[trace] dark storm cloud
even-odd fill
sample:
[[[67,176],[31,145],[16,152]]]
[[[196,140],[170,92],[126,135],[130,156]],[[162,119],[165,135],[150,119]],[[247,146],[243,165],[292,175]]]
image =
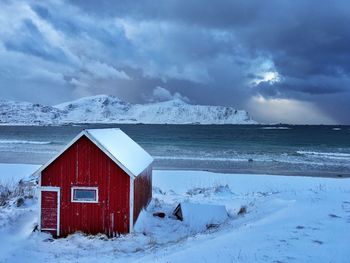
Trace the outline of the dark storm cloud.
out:
[[[10,82],[19,89],[25,83],[30,86],[40,83],[43,93],[48,82],[53,83],[46,93],[66,94],[48,102],[55,103],[63,99],[102,93],[110,93],[135,102],[142,102],[150,99],[156,87],[161,91],[168,90],[170,94],[181,94],[196,103],[227,105],[251,109],[259,121],[259,106],[253,106],[252,102],[269,103],[275,107],[281,106],[274,99],[285,99],[298,107],[309,105],[305,111],[317,109],[317,114],[325,114],[331,122],[350,123],[350,116],[343,113],[349,110],[350,90],[350,5],[346,0],[329,1],[280,0],[264,1],[259,0],[245,1],[182,1],[178,0],[160,1],[149,0],[141,1],[105,1],[82,0],[68,1],[58,0],[48,2],[20,1],[14,4],[5,1],[2,16],[11,21],[9,30],[7,25],[0,26],[0,56],[9,59],[0,62],[1,89]],[[35,65],[36,72],[16,66],[16,60],[24,61],[26,66]],[[20,72],[24,79],[10,78],[6,71],[9,67],[12,72]],[[11,98],[20,92],[6,91]],[[14,17],[7,15],[17,9],[17,13]],[[316,122],[326,119],[314,117]],[[262,122],[270,120],[261,117]],[[46,78],[40,79],[40,73]],[[276,113],[279,108],[273,108]]]
[[[226,28],[236,26],[244,26],[253,22],[259,14],[266,3],[259,1],[217,1],[214,3],[210,0],[203,0],[199,2],[192,0],[186,0],[154,1],[150,0],[140,1],[115,1],[101,0],[97,6],[95,1],[91,0],[78,0],[73,3],[90,13],[99,16],[121,16],[134,18],[138,20],[160,20],[175,21],[180,23],[184,23],[208,27]]]
[[[37,27],[33,24],[31,20],[25,19],[20,29],[22,34],[16,37],[16,39],[12,39],[4,42],[5,47],[8,51],[21,52],[19,53],[29,54],[34,56],[39,57],[45,60],[49,60],[57,62],[66,63],[69,61],[66,58],[64,53],[58,48],[53,48],[47,42],[39,31]]]
[[[232,56],[238,59],[241,56],[249,61],[254,57],[262,56],[272,61],[276,70],[281,77],[279,82],[262,82],[251,90],[266,96],[289,98],[294,98],[311,101],[321,108],[329,110],[333,105],[337,105],[339,112],[332,112],[333,117],[339,121],[350,123],[350,116],[344,116],[340,121],[338,115],[343,109],[338,105],[340,98],[350,100],[349,92],[350,88],[350,6],[348,1],[274,1],[218,1],[214,3],[209,1],[169,1],[160,3],[156,1],[143,1],[142,4],[129,1],[121,1],[117,3],[103,0],[97,8],[92,1],[76,1],[78,5],[88,12],[96,16],[118,16],[130,18],[139,21],[165,21],[208,29],[213,28],[228,33],[229,38],[224,37],[232,47],[241,45],[243,53],[235,53],[235,49],[224,49],[222,43],[210,43],[211,50],[219,51],[224,56]],[[251,77],[255,72],[243,72],[249,70],[245,68],[237,74],[225,72],[227,76],[209,74],[215,81],[217,91],[215,97],[220,98],[222,103],[228,103],[223,94],[231,95],[238,93],[247,98],[253,93],[243,91],[250,88],[243,79],[242,73]],[[199,57],[216,56],[208,50],[202,50]],[[185,43],[191,48],[196,49],[195,43],[186,43],[191,38],[185,38],[180,43]],[[214,69],[208,70],[212,73],[224,69],[219,66]],[[230,69],[231,63],[224,63],[222,67]],[[232,90],[228,88],[230,81]],[[348,108],[344,103],[343,108]],[[206,87],[205,91],[211,90]],[[216,99],[211,96],[211,100]]]
[[[253,55],[263,54],[271,57],[279,73],[285,76],[300,78],[319,74],[333,76],[350,72],[350,26],[350,6],[348,1],[280,1],[276,0],[267,2],[259,1],[217,1],[214,6],[212,1],[184,1],[170,1],[160,3],[156,1],[143,1],[135,3],[134,1],[99,1],[99,6],[93,1],[75,1],[81,8],[92,14],[99,16],[109,15],[149,21],[173,21],[190,26],[197,26],[201,28],[214,28],[230,32],[225,38],[229,45],[241,45]],[[223,49],[221,43],[210,42],[210,49],[218,52],[232,54],[232,50]],[[185,45],[190,49],[198,48],[194,43],[186,43],[190,38],[185,37],[182,42],[176,43],[177,47]],[[201,39],[198,39],[199,48],[202,43]],[[236,38],[232,39],[232,33]],[[200,55],[206,55],[203,51]]]

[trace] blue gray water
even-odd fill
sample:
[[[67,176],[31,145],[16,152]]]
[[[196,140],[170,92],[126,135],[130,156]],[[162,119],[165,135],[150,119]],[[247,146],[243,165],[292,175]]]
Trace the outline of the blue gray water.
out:
[[[326,176],[350,176],[350,126],[273,126],[251,125],[124,125],[85,125],[79,126],[43,127],[0,126],[0,162],[15,163],[31,163],[40,164],[45,162],[55,155],[68,142],[84,128],[99,127],[119,127],[145,148],[155,159],[155,168],[162,169],[196,169],[240,173],[258,173]]]

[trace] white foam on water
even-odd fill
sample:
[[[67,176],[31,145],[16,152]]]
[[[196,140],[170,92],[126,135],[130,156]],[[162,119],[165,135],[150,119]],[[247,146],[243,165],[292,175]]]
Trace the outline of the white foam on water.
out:
[[[248,161],[248,159],[246,158],[227,158],[221,157],[223,158],[217,157],[199,157],[181,156],[153,156],[153,158],[161,160],[184,160],[203,161],[220,161],[224,162],[228,161],[237,162],[244,161]]]
[[[287,153],[279,155],[247,155],[243,154],[232,157],[218,157],[210,156],[200,157],[177,155],[179,156],[152,156],[157,160],[172,160],[185,161],[224,162],[247,162],[251,159],[254,162],[260,162],[283,163],[296,164],[318,166],[338,166],[340,165],[348,167],[350,166],[350,154],[344,153],[338,153],[302,151],[296,151],[302,156],[294,156]]]
[[[281,130],[287,130],[292,128],[289,127],[263,127],[260,129],[272,130],[276,130],[274,129]]]
[[[21,140],[0,140],[0,144],[33,144],[40,145],[51,144],[51,142],[49,141],[37,141]]]
[[[350,153],[346,153],[330,152],[324,152],[306,151],[297,151],[298,154],[308,155],[312,155],[317,156],[329,158],[350,158]]]

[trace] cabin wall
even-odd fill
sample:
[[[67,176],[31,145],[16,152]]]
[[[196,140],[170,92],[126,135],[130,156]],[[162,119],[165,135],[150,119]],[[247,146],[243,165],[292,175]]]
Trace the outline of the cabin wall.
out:
[[[61,194],[60,225],[60,236],[64,236],[78,231],[82,231],[89,234],[105,233],[109,236],[113,236],[119,233],[129,233],[130,177],[107,156],[94,144],[87,137],[83,136],[69,148],[43,171],[41,177],[41,186],[51,186],[60,187]],[[87,187],[98,187],[98,203],[71,203],[71,188],[74,186]]]
[[[147,207],[152,198],[152,164],[151,164],[139,175],[135,178],[134,183],[134,210],[133,219],[134,223],[136,222],[139,215],[142,209]]]

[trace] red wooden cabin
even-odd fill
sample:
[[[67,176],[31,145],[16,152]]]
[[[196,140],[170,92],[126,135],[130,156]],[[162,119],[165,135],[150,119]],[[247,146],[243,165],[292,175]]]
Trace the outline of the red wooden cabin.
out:
[[[152,197],[152,157],[127,135],[119,129],[89,129],[83,131],[70,142],[60,154],[39,169],[40,199],[40,212],[39,226],[41,230],[49,232],[56,236],[64,236],[79,231],[89,234],[103,233],[111,237],[121,233],[127,233],[131,232],[141,210],[147,206]]]

